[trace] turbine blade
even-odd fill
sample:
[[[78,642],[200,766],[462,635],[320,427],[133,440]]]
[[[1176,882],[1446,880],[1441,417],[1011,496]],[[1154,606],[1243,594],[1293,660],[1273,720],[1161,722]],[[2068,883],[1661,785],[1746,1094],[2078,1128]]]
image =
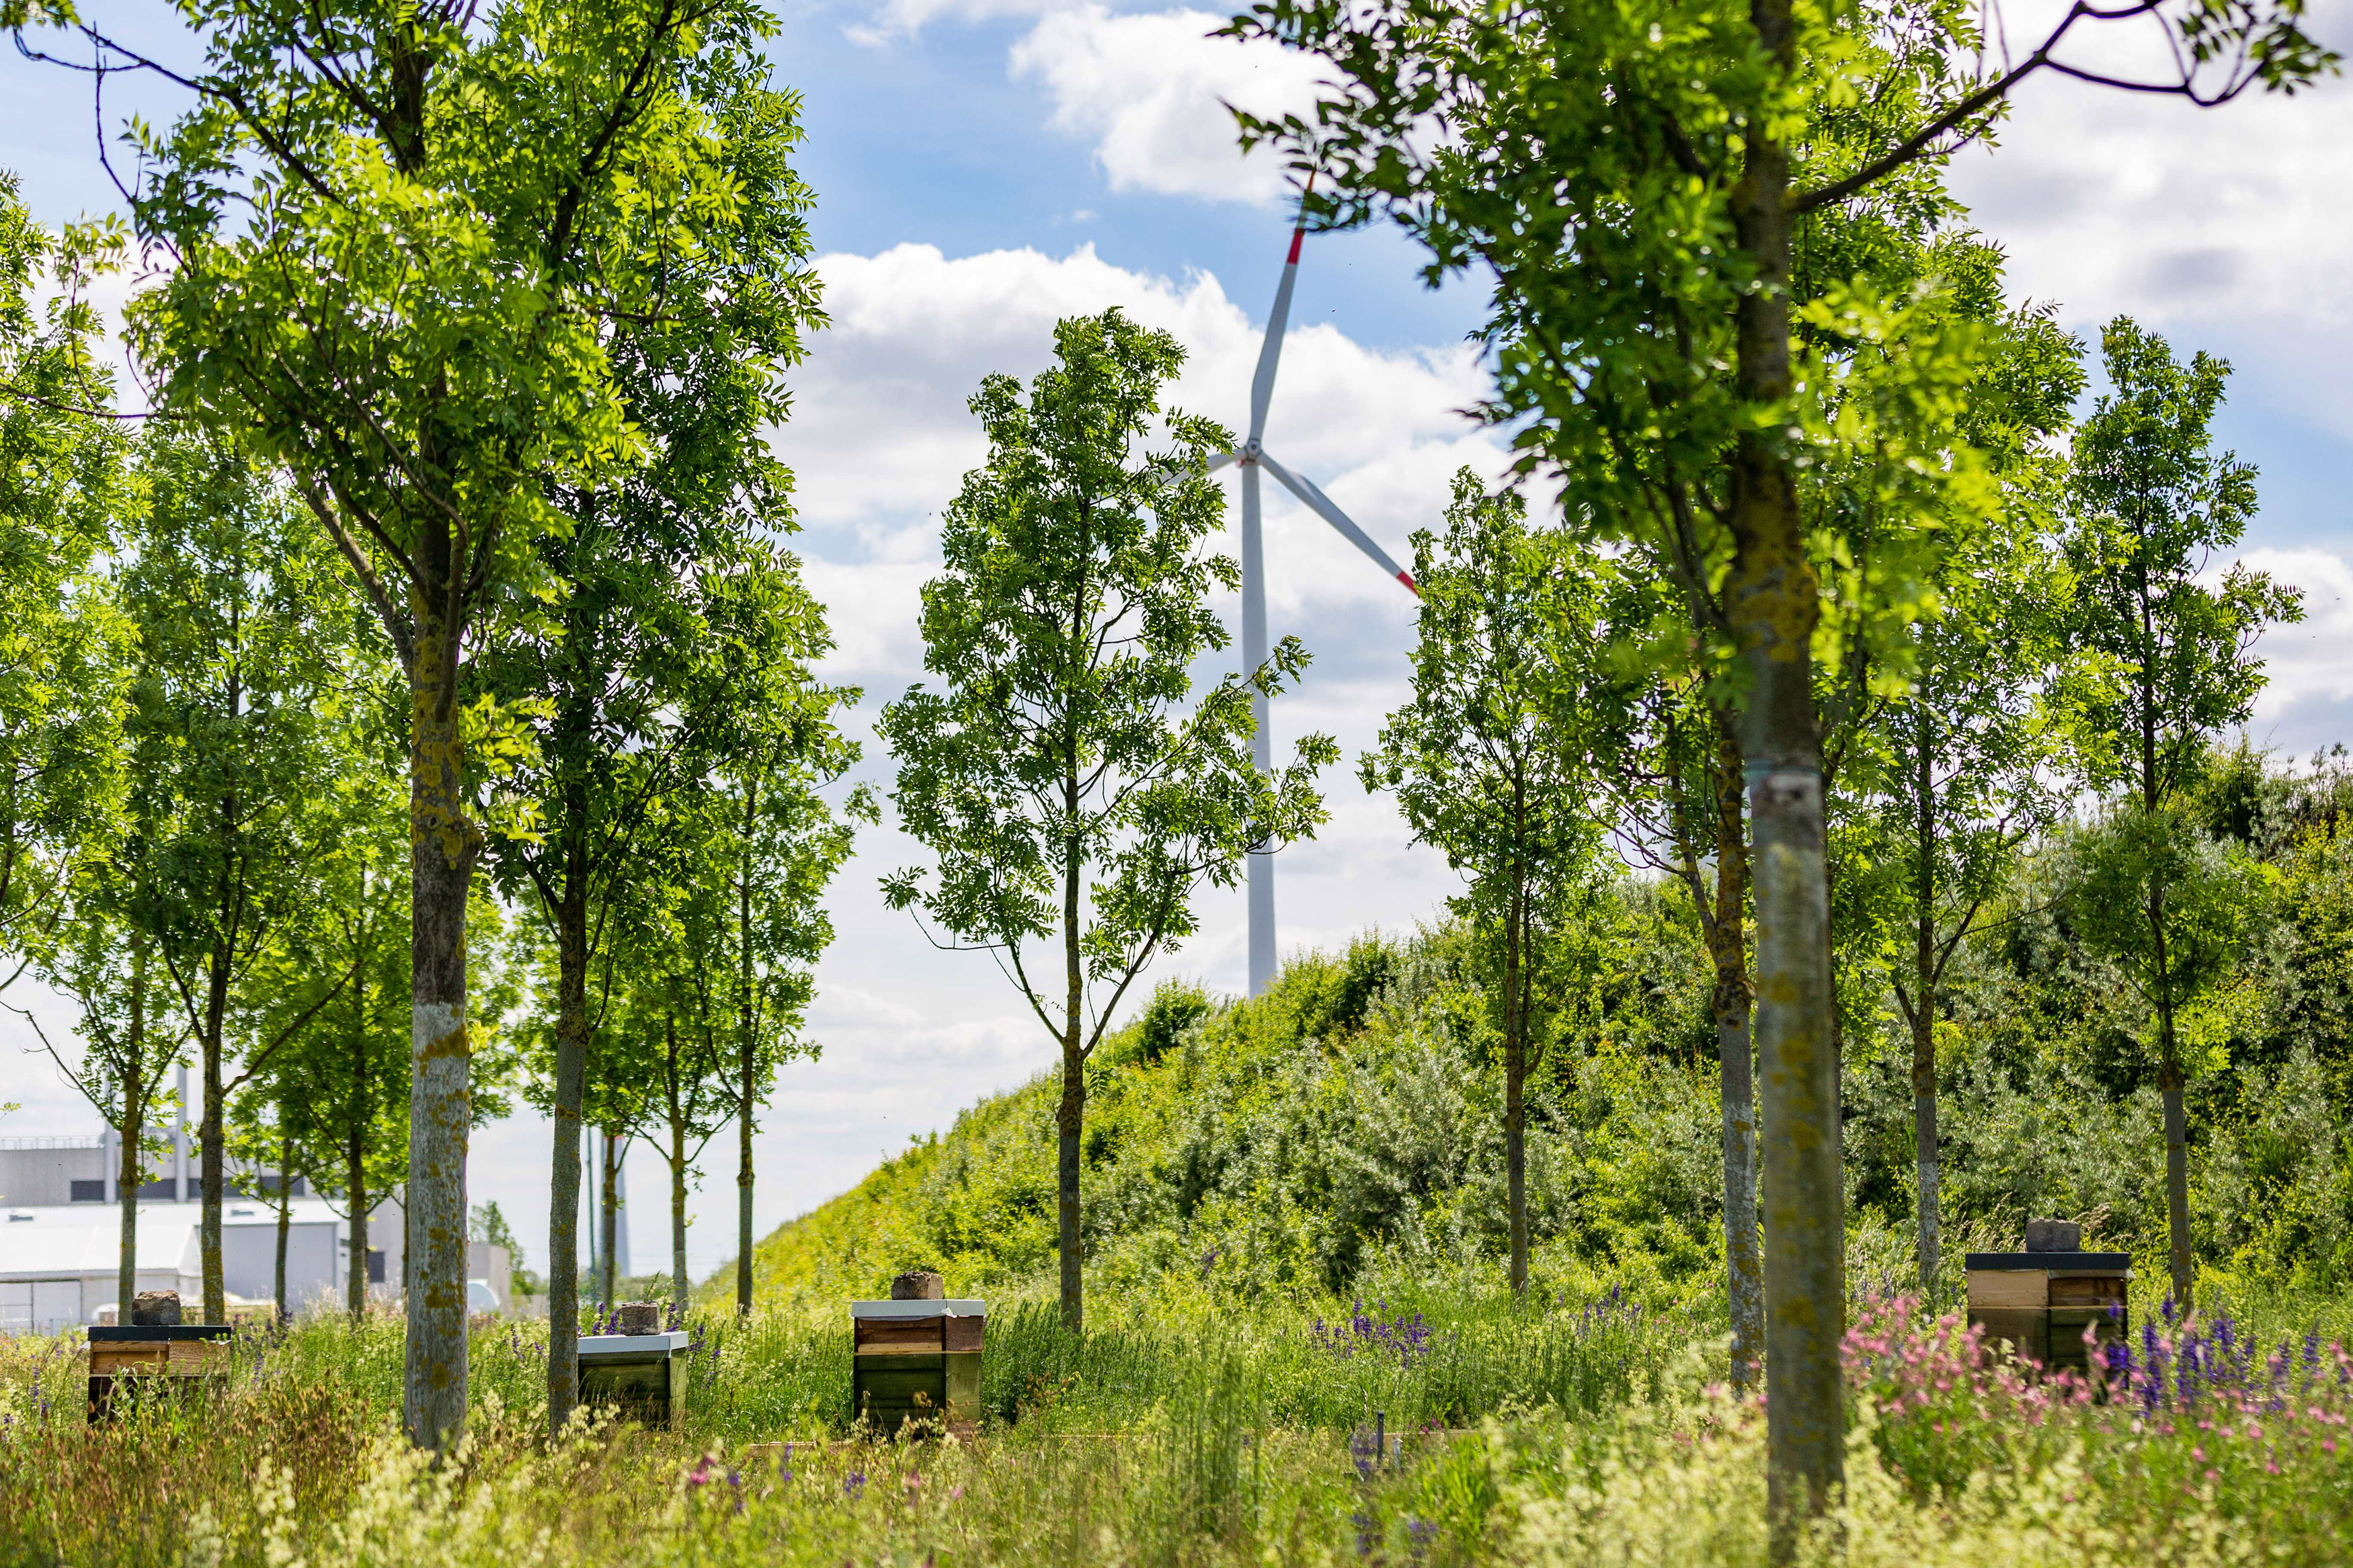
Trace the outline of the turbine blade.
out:
[[[1398,567],[1392,559],[1311,481],[1294,474],[1262,451],[1257,461],[1281,483],[1389,574],[1419,596],[1419,587],[1409,574]]]
[[[1246,444],[1262,439],[1293,296],[1304,229],[1303,217],[1294,228],[1251,386],[1250,421]]]
[[[1240,455],[1237,452],[1227,452],[1209,458],[1206,465],[1206,471],[1213,473],[1240,460]]]

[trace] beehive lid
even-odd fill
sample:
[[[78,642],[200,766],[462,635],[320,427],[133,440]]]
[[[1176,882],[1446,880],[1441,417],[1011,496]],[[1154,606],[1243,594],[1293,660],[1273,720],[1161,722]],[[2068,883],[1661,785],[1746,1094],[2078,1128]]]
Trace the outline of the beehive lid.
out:
[[[183,1324],[179,1325],[133,1325],[130,1326],[91,1325],[87,1331],[89,1341],[93,1343],[131,1343],[168,1342],[197,1342],[227,1340],[233,1335],[232,1326],[227,1324]]]
[[[986,1302],[976,1299],[894,1300],[854,1300],[849,1304],[852,1319],[895,1320],[915,1320],[943,1317],[986,1318]]]
[[[1965,1267],[1971,1271],[2031,1270],[2112,1274],[2129,1274],[2130,1255],[2120,1253],[2075,1251],[2022,1252],[1973,1252],[1966,1254]]]
[[[661,1356],[686,1348],[691,1341],[688,1332],[673,1331],[668,1332],[645,1335],[605,1335],[581,1336],[577,1342],[577,1353],[581,1359],[639,1359]]]

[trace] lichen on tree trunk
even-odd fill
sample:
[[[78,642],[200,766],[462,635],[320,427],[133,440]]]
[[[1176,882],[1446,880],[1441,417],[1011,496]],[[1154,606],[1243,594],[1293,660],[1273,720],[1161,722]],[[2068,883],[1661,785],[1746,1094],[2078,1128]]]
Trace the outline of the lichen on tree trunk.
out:
[[[428,605],[421,605],[411,682],[412,1073],[405,1268],[407,1289],[403,1426],[411,1442],[444,1453],[462,1436],[467,1399],[466,1285],[467,1213],[465,1167],[471,1118],[470,1047],[467,1026],[466,903],[482,836],[466,814],[455,653]]]

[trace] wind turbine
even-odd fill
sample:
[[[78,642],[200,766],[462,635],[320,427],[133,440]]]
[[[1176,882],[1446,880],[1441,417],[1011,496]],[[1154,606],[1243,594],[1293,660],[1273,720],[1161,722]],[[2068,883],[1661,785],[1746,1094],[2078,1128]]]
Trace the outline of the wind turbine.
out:
[[[1293,235],[1253,379],[1248,436],[1240,448],[1210,461],[1212,471],[1231,463],[1239,468],[1241,486],[1242,665],[1246,674],[1264,665],[1269,653],[1263,576],[1260,473],[1263,469],[1391,576],[1418,595],[1418,584],[1311,480],[1291,471],[1263,449],[1262,439],[1296,278],[1304,230],[1303,210]],[[1271,854],[1264,851],[1250,854],[1247,866],[1250,995],[1261,995],[1272,982],[1277,965]],[[1253,697],[1253,763],[1263,774],[1273,771],[1268,698],[1261,692]]]

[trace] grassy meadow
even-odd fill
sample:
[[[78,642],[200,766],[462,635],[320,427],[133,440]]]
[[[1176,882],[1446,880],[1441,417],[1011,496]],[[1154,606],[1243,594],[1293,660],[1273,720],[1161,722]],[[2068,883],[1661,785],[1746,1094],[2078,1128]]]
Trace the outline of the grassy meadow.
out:
[[[589,1419],[554,1443],[543,1436],[542,1330],[485,1323],[475,1334],[470,1433],[462,1454],[437,1471],[398,1440],[399,1323],[309,1317],[285,1331],[241,1331],[227,1387],[90,1428],[72,1339],[0,1341],[0,1561],[83,1565],[363,1565],[1036,1563],[1749,1563],[1766,1560],[1762,1402],[1723,1386],[1721,1349],[1700,1315],[1622,1297],[1519,1304],[1440,1282],[1357,1312],[1140,1310],[1073,1341],[1042,1302],[1010,1304],[990,1335],[985,1420],[973,1440],[876,1440],[849,1423],[847,1328],[829,1315],[771,1307],[745,1325],[699,1314],[691,1412],[668,1433]],[[2099,1386],[2026,1377],[1957,1326],[1899,1298],[1858,1300],[1846,1343],[1853,1409],[1846,1498],[1805,1557],[1852,1563],[2316,1563],[2341,1561],[2353,1532],[2353,1362],[2318,1330],[2343,1304],[2274,1296],[2203,1322],[2147,1324]]]
[[[658,1563],[1757,1563],[1767,1558],[1763,1402],[1728,1386],[1709,973],[1684,906],[1631,879],[1607,910],[1609,963],[1550,1047],[1530,1095],[1531,1289],[1522,1301],[1506,1290],[1495,1036],[1474,952],[1451,927],[1300,958],[1265,996],[1239,1003],[1166,984],[1092,1064],[1086,1158],[1087,1330],[1066,1332],[1053,1306],[1051,1079],[991,1098],[760,1244],[754,1314],[737,1323],[723,1268],[694,1303],[691,1395],[674,1431],[593,1421],[545,1436],[543,1326],[481,1321],[473,1335],[468,1445],[436,1470],[398,1439],[401,1323],[325,1315],[241,1332],[225,1387],[89,1428],[76,1337],[0,1339],[0,1563],[131,1568]],[[2274,869],[2244,963],[2207,1016],[2190,1098],[2200,1312],[2181,1321],[2163,1297],[2162,1144],[2130,997],[2072,933],[2063,838],[2028,865],[2019,915],[1962,956],[1945,1024],[1947,1249],[1933,1300],[1914,1298],[1904,1041],[1884,1013],[1857,1003],[1844,1053],[1850,1444],[1846,1494],[1800,1555],[1852,1564],[2319,1563],[2353,1560],[2352,1165],[2340,1130],[2353,1115],[2353,846],[2317,808],[2353,790],[2342,776],[2295,786],[2244,770],[2214,807]],[[2068,1215],[2135,1263],[2132,1335],[2093,1384],[2027,1376],[1957,1321],[1965,1250],[2010,1247],[2030,1214]],[[848,1301],[918,1266],[990,1302],[982,1422],[972,1440],[877,1440],[851,1422]]]

